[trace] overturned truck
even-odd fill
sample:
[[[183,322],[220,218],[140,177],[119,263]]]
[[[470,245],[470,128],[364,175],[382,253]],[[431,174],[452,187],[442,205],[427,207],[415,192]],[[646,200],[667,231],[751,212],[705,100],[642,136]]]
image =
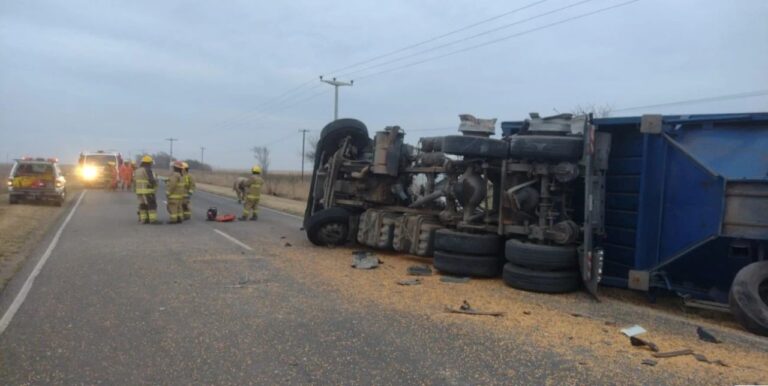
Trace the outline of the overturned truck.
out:
[[[596,296],[599,282],[651,292],[662,289],[704,302],[727,303],[729,288],[733,313],[750,331],[768,334],[768,267],[765,261],[768,236],[768,160],[764,157],[768,130],[766,115],[749,115],[748,142],[733,140],[743,144],[730,163],[723,161],[728,149],[718,149],[717,158],[732,176],[705,178],[697,175],[708,168],[674,139],[684,137],[700,148],[718,137],[712,126],[730,127],[747,118],[735,115],[673,117],[651,116],[594,120],[590,117],[562,114],[545,118],[533,113],[528,120],[502,123],[503,137],[494,139],[495,121],[461,115],[460,135],[421,138],[415,147],[404,142],[405,132],[398,126],[387,127],[370,138],[366,125],[355,119],[340,119],[324,127],[316,149],[315,166],[303,224],[309,240],[316,245],[337,245],[349,242],[423,256],[433,256],[435,268],[447,274],[482,277],[502,276],[505,283],[517,289],[549,293],[568,292],[583,287]],[[706,245],[720,247],[721,254],[707,267],[695,266],[697,257],[689,257]],[[700,222],[687,225],[679,215],[669,224],[648,210],[682,214]],[[693,160],[673,159],[671,155],[676,148]],[[698,239],[689,237],[702,228],[713,229]],[[663,250],[650,251],[650,246],[673,245],[675,250]],[[705,194],[685,183],[700,183]],[[744,167],[749,169],[750,176],[738,176]],[[604,281],[604,263],[608,274]]]

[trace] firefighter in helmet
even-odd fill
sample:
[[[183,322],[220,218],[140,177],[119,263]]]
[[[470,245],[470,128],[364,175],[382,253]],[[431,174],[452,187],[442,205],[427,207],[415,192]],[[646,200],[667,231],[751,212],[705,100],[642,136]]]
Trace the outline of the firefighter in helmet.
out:
[[[189,173],[189,164],[186,162],[182,162],[183,169],[182,172],[182,177],[185,189],[185,195],[182,201],[183,220],[191,219],[191,210],[190,203],[191,197],[194,192],[196,187],[195,182],[193,178]]]
[[[244,210],[240,220],[257,220],[258,216],[258,208],[263,182],[261,175],[262,170],[260,166],[256,165],[251,170],[252,174],[243,184],[246,189],[246,194],[244,202]]]
[[[135,186],[135,192],[139,201],[139,209],[138,213],[140,222],[146,224],[154,224],[158,223],[157,214],[156,189],[157,185],[157,181],[152,170],[153,161],[152,157],[148,155],[144,155],[141,159],[139,167],[134,172],[133,179]]]
[[[183,200],[186,195],[186,190],[183,179],[183,163],[179,161],[175,161],[172,165],[173,171],[171,175],[169,176],[166,187],[167,207],[170,219],[168,223],[171,224],[181,223],[183,220]]]

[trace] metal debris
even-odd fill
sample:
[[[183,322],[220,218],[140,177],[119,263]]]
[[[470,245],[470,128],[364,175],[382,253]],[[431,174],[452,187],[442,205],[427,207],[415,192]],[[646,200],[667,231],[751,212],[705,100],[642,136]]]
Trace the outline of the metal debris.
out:
[[[421,279],[417,278],[413,278],[415,279],[407,279],[399,280],[397,283],[397,284],[405,286],[419,285],[422,283]]]
[[[634,346],[643,346],[648,347],[651,351],[656,352],[660,352],[658,347],[655,343],[635,336],[631,336],[633,337],[630,337],[630,343]]]
[[[696,331],[700,340],[707,342],[712,343],[718,344],[722,342],[713,335],[704,329],[702,327],[698,326]]]
[[[418,276],[431,276],[433,273],[432,269],[427,265],[412,265],[414,266],[410,266],[407,268],[407,272],[409,275]]]
[[[471,315],[484,316],[491,316],[500,317],[506,314],[503,312],[493,312],[483,311],[477,310],[471,307],[469,303],[465,299],[461,306],[457,309],[452,308],[448,307],[445,307],[445,312],[450,313],[455,313]]]
[[[366,251],[354,251],[353,254],[352,267],[359,269],[373,269],[378,267],[381,261],[374,255]]]
[[[650,359],[644,359],[641,363],[644,365],[651,366],[655,366],[658,362],[654,360]]]
[[[627,327],[620,330],[624,335],[631,338],[631,337],[646,333],[647,331],[642,327],[638,325],[634,325],[634,326]]]
[[[693,354],[693,350],[689,349],[682,349],[680,350],[665,352],[661,353],[657,352],[652,353],[652,356],[656,358],[670,358],[680,356],[691,355]]]
[[[470,277],[460,277],[444,275],[445,276],[441,276],[440,280],[441,282],[452,283],[460,283],[458,284],[466,283],[470,281]]]
[[[701,362],[710,363],[710,362],[703,354],[693,353],[692,354],[696,360]]]

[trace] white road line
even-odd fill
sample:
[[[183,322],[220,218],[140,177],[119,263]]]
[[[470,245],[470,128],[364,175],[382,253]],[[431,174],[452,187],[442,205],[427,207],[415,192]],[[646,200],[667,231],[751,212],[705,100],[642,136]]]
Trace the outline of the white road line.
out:
[[[23,303],[31,289],[35,279],[50,256],[57,244],[64,229],[73,216],[76,210],[80,204],[86,192],[87,191],[83,191],[68,215],[57,231],[48,247],[21,288],[21,289],[3,316],[0,320],[0,335],[4,332]]]
[[[249,246],[245,244],[233,237],[229,235],[224,232],[217,229],[214,229],[214,231],[222,236],[227,239],[241,247],[249,251],[253,251],[253,249]]]

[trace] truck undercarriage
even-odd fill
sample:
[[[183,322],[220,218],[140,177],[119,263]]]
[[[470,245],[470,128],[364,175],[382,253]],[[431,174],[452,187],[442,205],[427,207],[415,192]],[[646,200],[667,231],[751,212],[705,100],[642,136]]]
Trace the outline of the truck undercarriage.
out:
[[[518,287],[526,287],[532,279],[535,288],[523,288],[548,292],[560,292],[575,289],[583,279],[591,293],[595,293],[600,274],[601,252],[592,248],[592,238],[602,230],[601,200],[609,141],[608,135],[595,135],[586,116],[560,115],[544,119],[533,113],[529,120],[500,139],[492,138],[495,120],[480,120],[468,115],[461,116],[460,135],[421,138],[416,146],[405,144],[405,132],[398,126],[387,127],[370,138],[364,123],[351,119],[336,120],[324,128],[319,141],[304,224],[309,240],[318,245],[337,245],[352,241],[375,248],[392,250],[423,256],[435,256],[435,267],[446,273],[471,276],[496,276],[502,272]],[[536,287],[538,276],[562,275],[568,273],[553,286]]]

